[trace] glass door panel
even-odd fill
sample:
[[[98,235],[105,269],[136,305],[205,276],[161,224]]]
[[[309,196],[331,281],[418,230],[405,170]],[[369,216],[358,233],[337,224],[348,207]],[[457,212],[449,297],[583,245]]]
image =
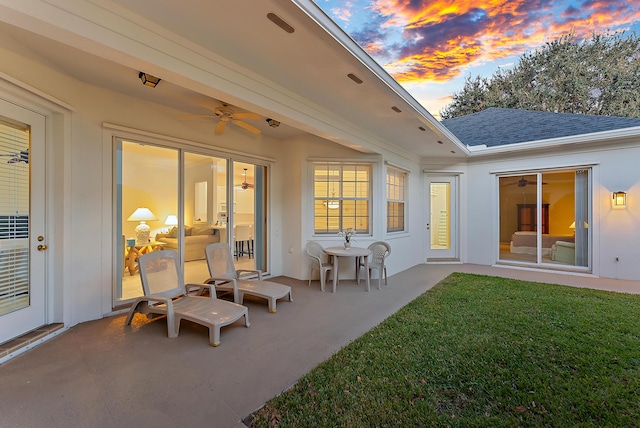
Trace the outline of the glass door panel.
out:
[[[449,249],[451,245],[450,232],[451,215],[450,200],[450,183],[431,183],[430,193],[431,191],[430,234],[430,249]]]
[[[229,216],[228,212],[227,159],[186,152],[184,156],[184,190],[183,195],[184,219],[181,223],[184,227],[184,246],[183,250],[184,270],[185,282],[200,283],[210,277],[206,260],[205,249],[210,243],[228,242],[227,224]]]
[[[438,260],[449,260],[458,259],[458,233],[457,226],[458,222],[457,207],[457,177],[436,177],[428,179],[427,186],[429,193],[428,203],[430,215],[427,227],[429,245],[427,251],[427,259],[431,261]]]
[[[30,130],[26,127],[12,125],[0,120],[0,188],[0,316],[26,308],[30,305],[29,268],[29,198],[30,191],[29,176],[29,148]]]
[[[537,186],[538,182],[536,173],[519,176],[499,177],[499,211],[500,217],[499,258],[503,260],[508,260],[531,263],[536,263],[538,259],[538,226],[539,218],[543,228],[547,227],[547,211],[538,216],[537,193]]]
[[[585,268],[590,267],[590,258],[588,224],[590,208],[590,181],[588,169],[557,171],[518,176],[499,177],[500,222],[500,239],[499,260],[538,264],[559,268],[570,266]]]
[[[115,258],[117,267],[115,294],[115,303],[139,297],[142,293],[141,282],[138,274],[137,259],[140,255],[161,249],[173,249],[177,251],[180,247],[182,238],[178,237],[176,221],[178,217],[179,150],[121,140],[116,142],[116,207],[117,213],[116,236],[121,237],[117,241]]]
[[[240,162],[233,162],[233,226],[233,242],[234,256],[237,269],[251,269],[266,270],[266,168],[262,166]]]

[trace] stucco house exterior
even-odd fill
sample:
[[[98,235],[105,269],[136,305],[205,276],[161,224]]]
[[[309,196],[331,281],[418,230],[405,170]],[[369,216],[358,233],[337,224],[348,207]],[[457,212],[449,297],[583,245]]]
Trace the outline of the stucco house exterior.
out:
[[[28,304],[0,312],[0,344],[45,324],[60,323],[65,328],[123,311],[138,291],[134,254],[173,244],[182,257],[186,275],[203,275],[196,252],[203,241],[235,243],[239,225],[252,226],[253,254],[246,261],[270,274],[308,279],[310,263],[303,250],[310,239],[327,246],[341,244],[338,230],[355,227],[358,247],[379,240],[390,242],[395,254],[386,263],[390,275],[422,263],[452,263],[499,264],[516,269],[550,269],[574,275],[640,280],[637,219],[640,215],[637,161],[640,157],[640,120],[593,118],[493,110],[440,124],[311,1],[264,0],[259,2],[116,0],[110,1],[62,0],[0,1],[0,127],[8,137],[0,143],[0,159],[9,176],[22,179],[20,186],[7,179],[0,186],[5,198],[0,197],[0,226],[23,222],[27,229],[12,228],[0,243],[0,253],[26,264],[28,289],[12,297]],[[149,223],[148,242],[136,242],[140,221]],[[613,205],[615,191],[625,192],[625,205]],[[149,208],[153,216],[136,217],[139,208]],[[142,82],[155,77],[161,79],[155,88]],[[353,270],[345,268],[340,277],[354,276]],[[12,270],[7,285],[20,277]]]

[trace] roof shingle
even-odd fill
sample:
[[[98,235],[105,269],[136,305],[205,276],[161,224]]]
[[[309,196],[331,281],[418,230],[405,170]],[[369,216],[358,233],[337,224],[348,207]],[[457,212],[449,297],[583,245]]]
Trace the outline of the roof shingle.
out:
[[[621,129],[640,126],[640,118],[632,118],[548,112],[500,108],[489,108],[480,112],[441,121],[462,142],[468,146],[486,145],[488,147],[535,141]]]

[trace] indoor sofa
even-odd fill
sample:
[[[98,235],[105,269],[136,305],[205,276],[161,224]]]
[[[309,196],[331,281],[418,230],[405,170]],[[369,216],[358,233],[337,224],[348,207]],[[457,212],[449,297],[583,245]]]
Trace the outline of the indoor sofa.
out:
[[[205,259],[205,250],[206,246],[212,243],[220,242],[220,231],[207,224],[202,225],[186,226],[185,228],[184,247],[185,261],[189,261]],[[167,233],[160,233],[156,235],[155,240],[164,243],[163,248],[178,251],[178,242],[177,235],[178,231],[175,226]]]

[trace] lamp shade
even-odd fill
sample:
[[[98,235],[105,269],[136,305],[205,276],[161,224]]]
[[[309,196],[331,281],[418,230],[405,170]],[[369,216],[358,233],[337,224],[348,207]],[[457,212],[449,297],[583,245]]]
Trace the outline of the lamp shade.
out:
[[[157,220],[156,216],[147,208],[145,207],[141,207],[137,209],[136,209],[127,220],[128,221],[146,221]]]
[[[175,226],[179,223],[178,222],[177,216],[173,215],[168,215],[165,221],[165,225],[170,226]]]

